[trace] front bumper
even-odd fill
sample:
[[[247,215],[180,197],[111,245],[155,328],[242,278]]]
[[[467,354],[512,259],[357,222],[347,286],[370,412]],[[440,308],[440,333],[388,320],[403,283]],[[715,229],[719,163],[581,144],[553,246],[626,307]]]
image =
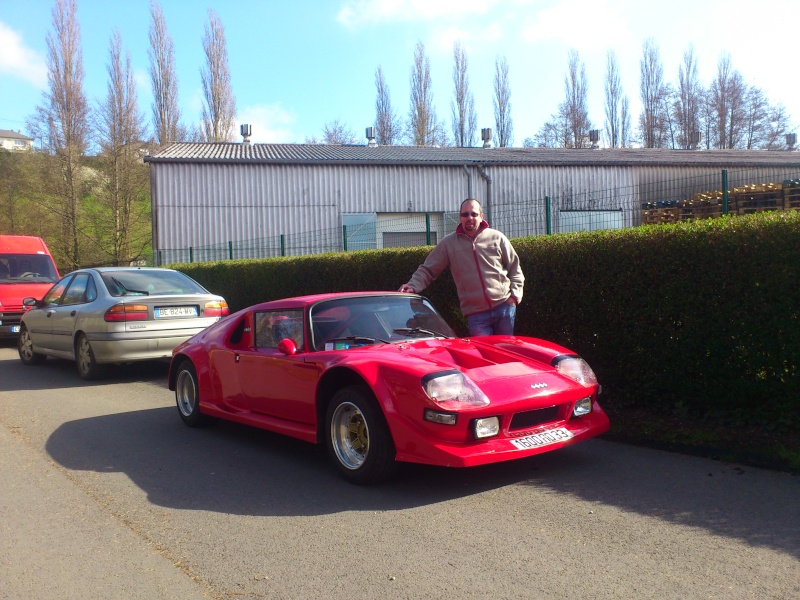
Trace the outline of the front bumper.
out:
[[[470,467],[522,458],[555,450],[599,435],[608,431],[611,422],[595,400],[592,412],[583,416],[555,422],[512,434],[502,429],[500,436],[463,443],[441,441],[408,429],[396,437],[397,454],[396,459],[400,461],[451,467]],[[546,444],[534,448],[520,449],[513,445],[511,440],[535,434],[556,430],[561,428],[566,429],[573,435],[570,439]]]

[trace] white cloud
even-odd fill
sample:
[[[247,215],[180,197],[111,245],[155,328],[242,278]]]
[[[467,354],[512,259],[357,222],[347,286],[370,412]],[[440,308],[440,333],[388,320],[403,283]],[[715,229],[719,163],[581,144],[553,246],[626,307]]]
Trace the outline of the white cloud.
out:
[[[467,15],[487,14],[499,0],[347,0],[337,16],[337,21],[347,27],[353,28],[376,23],[403,21],[428,21],[446,17],[450,19]]]
[[[250,124],[252,128],[251,143],[294,143],[302,141],[302,137],[295,133],[292,128],[296,121],[294,113],[285,109],[280,104],[248,106],[238,111],[237,120],[239,124]],[[237,134],[239,129],[237,124]]]
[[[626,19],[620,17],[619,11],[612,8],[613,0],[565,0],[526,17],[522,33],[524,41],[531,43],[552,42],[556,41],[580,51],[598,50],[606,47],[608,32],[614,32],[615,37],[624,37],[628,36]]]
[[[43,90],[47,87],[47,68],[44,59],[34,51],[24,45],[22,37],[0,20],[0,71],[22,79]]]

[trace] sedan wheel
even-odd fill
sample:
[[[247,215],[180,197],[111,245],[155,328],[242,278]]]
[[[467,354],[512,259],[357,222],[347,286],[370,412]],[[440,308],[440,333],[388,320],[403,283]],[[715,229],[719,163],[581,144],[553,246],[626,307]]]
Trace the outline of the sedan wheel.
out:
[[[337,392],[328,408],[326,417],[327,433],[326,442],[330,456],[344,478],[353,483],[360,484],[376,483],[388,479],[395,470],[395,449],[389,430],[382,412],[370,390],[363,386],[351,386]]]
[[[177,376],[175,390],[176,402],[180,416],[184,423],[192,427],[196,427],[203,424],[205,421],[204,415],[200,412],[199,401],[199,390],[195,368],[190,361],[186,360],[180,364]]]
[[[75,349],[75,356],[77,368],[80,376],[86,380],[94,380],[100,378],[104,372],[103,366],[98,364],[95,359],[94,353],[88,340],[84,334],[79,334]]]
[[[46,359],[46,356],[33,351],[33,343],[29,332],[24,325],[21,328],[18,340],[18,351],[21,361],[26,365],[38,365],[44,363]]]

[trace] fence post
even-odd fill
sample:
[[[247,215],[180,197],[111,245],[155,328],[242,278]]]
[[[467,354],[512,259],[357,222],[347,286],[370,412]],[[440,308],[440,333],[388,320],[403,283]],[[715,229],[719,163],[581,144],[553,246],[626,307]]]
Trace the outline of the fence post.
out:
[[[346,251],[348,250],[347,243],[347,227],[346,225],[342,225],[343,239],[343,250]]]
[[[430,246],[431,244],[431,230],[430,213],[426,213],[426,245]]]
[[[229,260],[233,260],[233,248],[232,241],[229,241],[228,243],[229,249]]]
[[[722,170],[722,178],[723,208],[723,215],[729,215],[729,207],[728,184],[728,174],[727,170]]]
[[[546,223],[546,235],[552,235],[551,210],[551,200],[549,196],[546,196],[545,199]]]
[[[193,247],[189,247],[189,262],[192,263],[193,263]]]
[[[282,257],[285,256],[285,236],[284,234],[280,234],[280,254]]]

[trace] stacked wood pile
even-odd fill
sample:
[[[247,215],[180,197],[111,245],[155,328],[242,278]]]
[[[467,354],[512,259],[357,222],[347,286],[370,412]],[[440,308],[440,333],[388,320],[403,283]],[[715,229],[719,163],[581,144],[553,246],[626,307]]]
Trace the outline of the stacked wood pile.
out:
[[[731,189],[728,194],[728,213],[742,215],[765,211],[786,210],[800,210],[800,178],[779,183],[755,184],[742,186]],[[650,224],[676,223],[680,221],[718,217],[723,215],[723,192],[718,190],[695,193],[691,199],[685,199],[646,203],[642,203],[642,224]]]

